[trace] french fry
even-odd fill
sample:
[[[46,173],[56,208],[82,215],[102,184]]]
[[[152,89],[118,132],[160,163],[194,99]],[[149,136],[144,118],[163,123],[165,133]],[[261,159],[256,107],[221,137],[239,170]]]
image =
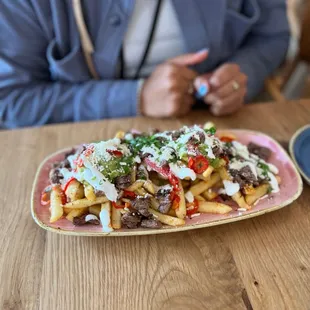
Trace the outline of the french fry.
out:
[[[51,214],[50,219],[50,223],[54,223],[55,222],[61,218],[63,214],[62,197],[63,193],[60,187],[61,186],[54,186],[51,192],[50,199],[50,210]]]
[[[145,181],[143,180],[136,180],[134,183],[129,186],[126,190],[130,191],[134,191],[133,192],[142,187]]]
[[[214,191],[213,191],[210,189],[206,190],[206,191],[202,193],[202,196],[207,200],[212,200],[218,196],[218,193]]]
[[[248,210],[252,208],[246,203],[246,202],[244,198],[240,192],[239,190],[237,193],[232,196],[232,199],[237,203],[240,208],[243,208]],[[232,181],[232,179],[227,170],[225,167],[221,167],[219,170],[219,173],[222,180]]]
[[[154,185],[153,185],[152,181],[148,180],[144,182],[143,186],[149,193],[154,195],[155,193]]]
[[[243,190],[245,195],[251,195],[255,193],[255,189],[254,189],[253,185],[247,185],[245,186],[244,186]]]
[[[84,193],[83,186],[80,182],[76,180],[72,180],[69,184],[67,188],[65,193],[67,197],[68,197],[70,201],[74,201],[80,199],[81,199],[84,197]]]
[[[184,192],[181,181],[179,179],[179,190],[178,194],[180,199],[179,203],[179,207],[175,210],[176,214],[177,217],[181,219],[185,219],[186,215],[186,204],[185,199]]]
[[[186,220],[175,217],[174,217],[164,214],[163,214],[152,209],[149,209],[150,213],[152,213],[156,219],[157,219],[164,224],[172,226],[181,226],[185,224],[185,221]]]
[[[136,177],[137,169],[135,165],[131,171],[131,183],[134,183],[136,181]]]
[[[176,210],[175,210],[171,208],[170,208],[169,212],[167,214],[173,217],[176,217]]]
[[[86,208],[83,208],[79,209],[71,209],[71,211],[67,214],[66,219],[72,222],[75,217],[78,217],[86,213],[87,211],[87,209]]]
[[[113,230],[113,228],[111,224],[111,205],[110,201],[108,201],[101,204],[101,209],[99,217],[100,217],[100,221],[102,225],[102,228],[103,232],[112,232]]]
[[[250,207],[246,202],[245,199],[240,192],[240,191],[238,192],[232,196],[232,199],[237,203],[240,208],[243,208],[248,210],[251,209],[251,205]]]
[[[215,202],[199,201],[199,203],[198,212],[203,213],[208,213],[221,214],[225,214],[229,213],[232,209],[232,208],[224,204],[219,203]]]
[[[98,205],[94,205],[89,207],[89,213],[93,214],[97,216],[99,218],[100,213],[101,209],[101,205],[99,203]]]
[[[191,184],[191,182],[186,180],[182,180],[181,182],[182,182],[183,189],[188,188]]]
[[[194,196],[200,195],[201,194],[210,188],[220,180],[220,175],[217,173],[213,173],[208,181],[201,181],[195,185],[193,185],[190,189],[190,190]]]
[[[194,197],[196,200],[201,201],[205,201],[205,198],[203,196],[199,195],[198,195]]]
[[[88,200],[93,201],[95,201],[97,197],[96,196],[94,190],[94,188],[90,185],[88,185],[84,187],[85,196]]]
[[[235,135],[229,132],[219,132],[221,133],[217,133],[218,138],[220,139],[225,138],[229,138],[231,140],[236,140],[237,138]]]
[[[63,211],[65,215],[66,215],[72,211],[72,209],[70,208],[63,207]]]
[[[247,204],[249,205],[253,205],[256,201],[262,197],[267,194],[270,186],[269,184],[262,184],[254,189],[255,192],[251,194],[247,195],[246,195],[245,199]]]
[[[122,139],[125,137],[125,132],[120,130],[115,134],[115,138]]]
[[[141,188],[136,189],[134,192],[140,196],[145,196],[147,193],[145,189],[141,187]]]
[[[215,169],[211,166],[207,166],[209,167],[203,172],[202,176],[206,179],[208,180],[209,179],[211,175],[214,170]]]
[[[64,205],[65,208],[69,208],[73,209],[80,208],[87,208],[93,205],[95,205],[101,203],[107,202],[109,200],[105,197],[97,197],[95,201],[91,201],[86,198],[85,198],[71,202],[68,203]]]
[[[151,206],[154,210],[158,210],[159,206],[159,202],[155,199],[157,198],[152,197],[150,198],[151,202]]]
[[[121,227],[121,210],[114,207],[112,207],[112,228],[115,229],[120,229]]]

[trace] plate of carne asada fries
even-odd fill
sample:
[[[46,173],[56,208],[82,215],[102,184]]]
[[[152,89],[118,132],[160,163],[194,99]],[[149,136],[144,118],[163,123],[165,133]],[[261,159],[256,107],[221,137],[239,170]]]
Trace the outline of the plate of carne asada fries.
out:
[[[216,130],[212,123],[207,123],[203,126],[186,126],[173,131],[152,131],[145,133],[133,130],[128,132],[118,131],[113,139],[81,145],[54,153],[44,160],[38,170],[32,192],[32,216],[38,225],[50,231],[71,235],[98,236],[118,236],[156,234],[189,230],[238,221],[276,210],[288,205],[298,198],[302,190],[302,181],[294,165],[285,151],[275,140],[262,133],[245,130]]]

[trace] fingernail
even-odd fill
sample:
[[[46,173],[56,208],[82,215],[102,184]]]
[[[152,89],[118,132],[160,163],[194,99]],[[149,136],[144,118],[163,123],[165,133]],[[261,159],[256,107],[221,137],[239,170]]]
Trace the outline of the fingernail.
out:
[[[209,52],[209,48],[204,48],[198,51],[196,52],[199,53],[205,53]]]
[[[206,94],[207,96],[207,94],[209,90],[209,88],[207,84],[204,83],[200,85],[198,89],[198,94],[200,97],[204,97]]]

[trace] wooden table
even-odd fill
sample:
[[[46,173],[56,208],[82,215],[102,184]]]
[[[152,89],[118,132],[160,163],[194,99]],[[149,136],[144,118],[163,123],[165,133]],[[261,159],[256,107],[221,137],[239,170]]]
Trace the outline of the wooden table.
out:
[[[186,232],[154,236],[102,238],[69,237],[46,232],[36,225],[30,216],[30,194],[36,169],[45,156],[57,150],[74,144],[112,137],[117,129],[128,129],[134,127],[145,131],[150,126],[165,129],[176,128],[182,124],[202,123],[212,119],[220,128],[245,128],[263,131],[279,140],[288,140],[297,129],[310,122],[310,100],[285,104],[257,104],[246,107],[236,115],[217,119],[212,117],[206,112],[196,112],[183,119],[171,120],[130,119],[59,125],[33,129],[26,129],[0,133],[1,156],[0,161],[1,176],[0,183],[1,192],[0,199],[0,277],[1,281],[0,298],[0,309],[148,309],[310,309],[310,187],[305,185],[303,194],[295,203],[281,210],[255,218],[232,224]]]

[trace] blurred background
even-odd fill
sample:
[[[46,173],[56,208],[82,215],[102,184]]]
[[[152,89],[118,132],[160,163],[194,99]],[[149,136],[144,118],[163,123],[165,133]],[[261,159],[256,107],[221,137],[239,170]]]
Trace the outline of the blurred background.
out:
[[[266,85],[267,93],[263,95],[263,100],[273,99],[282,101],[286,99],[287,100],[303,98],[310,98],[310,73],[309,69],[310,59],[310,0],[287,0],[288,16],[291,28],[291,39],[288,54],[285,62],[273,77],[272,77],[266,81]]]

